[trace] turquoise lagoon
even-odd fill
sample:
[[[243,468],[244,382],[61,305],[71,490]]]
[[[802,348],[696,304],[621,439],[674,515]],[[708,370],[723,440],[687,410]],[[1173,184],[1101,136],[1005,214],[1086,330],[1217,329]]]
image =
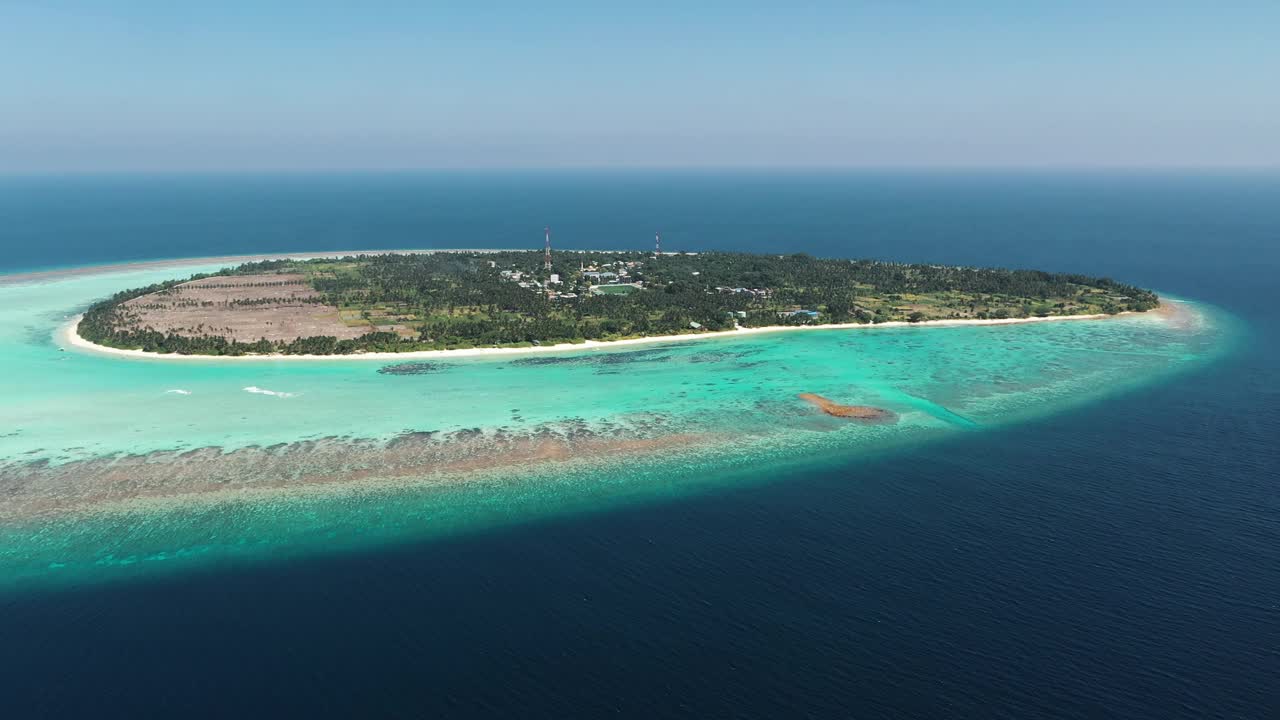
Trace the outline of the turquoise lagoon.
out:
[[[217,267],[178,262],[144,269],[114,267],[42,277],[0,276],[0,570],[0,585],[103,581],[224,562],[256,562],[448,534],[630,502],[651,502],[743,483],[780,482],[797,465],[840,464],[856,482],[858,458],[1043,417],[1165,379],[1225,353],[1239,335],[1233,318],[1205,304],[1177,300],[1177,313],[995,326],[876,328],[777,333],[536,354],[391,361],[360,359],[165,360],[112,357],[61,347],[57,334],[85,305],[118,290]],[[895,422],[866,424],[829,418],[795,397],[803,392],[889,409]]]

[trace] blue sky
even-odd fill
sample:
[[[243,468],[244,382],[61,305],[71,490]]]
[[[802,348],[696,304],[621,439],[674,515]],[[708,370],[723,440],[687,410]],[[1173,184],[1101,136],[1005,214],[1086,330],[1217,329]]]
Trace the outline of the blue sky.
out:
[[[321,169],[344,168],[637,166],[1280,166],[1280,2],[993,1],[743,2],[366,2],[31,2],[0,0],[0,171]]]

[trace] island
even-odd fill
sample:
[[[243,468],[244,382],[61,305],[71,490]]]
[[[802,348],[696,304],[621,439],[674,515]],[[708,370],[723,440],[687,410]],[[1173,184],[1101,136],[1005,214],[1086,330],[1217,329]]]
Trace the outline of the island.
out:
[[[950,321],[981,321],[1106,315],[1149,310],[1160,305],[1156,293],[1106,278],[1038,271],[820,258],[804,254],[771,255],[723,252],[561,251],[553,259],[544,251],[453,251],[375,254],[250,262],[216,272],[123,291],[86,309],[74,331],[84,340],[104,347],[167,354],[223,356],[268,355],[341,355],[488,348],[517,348],[666,336],[705,334],[740,329]]]

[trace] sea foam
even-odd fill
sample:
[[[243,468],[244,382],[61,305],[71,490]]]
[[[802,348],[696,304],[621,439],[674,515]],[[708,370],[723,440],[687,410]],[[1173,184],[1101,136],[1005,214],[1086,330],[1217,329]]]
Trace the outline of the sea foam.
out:
[[[294,397],[297,393],[275,391],[254,386],[250,386],[243,388],[243,390],[250,393],[267,395],[284,398]]]

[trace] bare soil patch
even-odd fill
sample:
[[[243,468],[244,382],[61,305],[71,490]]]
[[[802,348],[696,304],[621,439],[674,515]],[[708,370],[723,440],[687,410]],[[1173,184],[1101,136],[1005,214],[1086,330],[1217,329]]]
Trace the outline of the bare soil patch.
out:
[[[217,335],[248,344],[263,339],[286,342],[305,337],[332,336],[340,339],[353,339],[374,329],[367,324],[351,325],[340,321],[338,307],[320,302],[320,294],[313,289],[302,274],[279,273],[206,278],[181,284],[167,290],[133,299],[122,304],[129,322],[122,329],[148,329],[190,337]]]

